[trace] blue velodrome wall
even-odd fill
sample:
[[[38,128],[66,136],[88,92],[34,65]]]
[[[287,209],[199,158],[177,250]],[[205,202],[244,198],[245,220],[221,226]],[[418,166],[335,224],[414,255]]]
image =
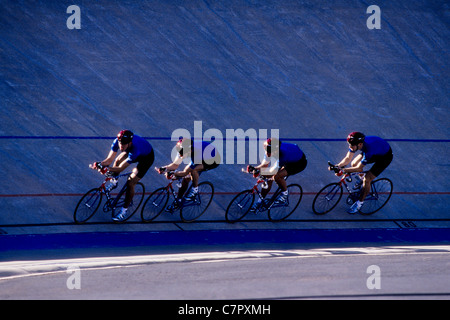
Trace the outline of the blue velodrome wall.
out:
[[[0,183],[0,225],[19,223],[71,222],[73,209],[81,193],[100,183],[102,177],[88,169],[88,163],[105,158],[114,135],[122,128],[128,128],[149,139],[156,149],[155,165],[168,164],[173,143],[169,140],[174,129],[183,128],[193,131],[194,121],[202,121],[203,131],[214,127],[225,134],[226,129],[279,129],[281,137],[298,143],[307,155],[309,163],[305,171],[291,180],[302,184],[307,195],[293,218],[316,219],[311,211],[312,194],[334,178],[326,169],[327,160],[337,161],[346,154],[345,136],[352,130],[382,136],[391,142],[395,160],[384,174],[393,180],[396,193],[387,208],[378,214],[377,218],[448,218],[450,184],[448,179],[450,162],[449,81],[450,5],[445,1],[316,1],[29,1],[1,0],[0,9],[0,161],[2,168]],[[238,171],[242,165],[225,164],[203,176],[213,182],[218,194],[205,219],[222,219],[230,194],[251,186],[252,180]],[[366,7],[376,3],[381,9],[381,29],[368,30]],[[81,29],[68,30],[66,8],[74,4],[81,8]],[[149,192],[166,181],[150,171],[143,180]],[[335,217],[349,218],[343,208]]]

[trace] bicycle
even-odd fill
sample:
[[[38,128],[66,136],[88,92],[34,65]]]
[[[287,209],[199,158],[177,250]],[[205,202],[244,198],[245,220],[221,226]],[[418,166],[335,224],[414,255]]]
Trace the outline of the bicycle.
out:
[[[190,192],[192,185],[188,189],[181,200],[179,207],[175,209],[180,211],[180,217],[183,222],[191,222],[197,219],[202,215],[203,215],[209,206],[213,198],[214,192],[214,186],[209,181],[205,181],[198,184],[198,192],[193,200],[185,198]],[[154,220],[166,209],[170,196],[172,196],[175,202],[177,200],[177,194],[172,184],[176,181],[180,182],[184,177],[176,179],[172,179],[167,186],[156,189],[145,201],[141,210],[141,218],[143,222],[150,222]],[[172,175],[175,171],[169,171],[167,174]],[[158,167],[154,169],[158,172]]]
[[[336,207],[343,195],[343,187],[345,187],[348,192],[348,196],[346,202],[350,206],[359,199],[362,189],[362,180],[359,186],[355,186],[351,189],[348,184],[353,181],[353,177],[359,175],[363,176],[366,173],[344,173],[330,162],[327,162],[331,170],[341,177],[339,182],[331,183],[321,189],[314,198],[312,206],[313,212],[318,215],[326,214]],[[393,184],[391,180],[387,178],[381,178],[372,181],[370,193],[365,198],[364,203],[359,212],[363,215],[370,215],[378,211],[386,205],[392,194],[393,188]]]
[[[130,176],[131,172],[129,173],[121,174],[115,177],[105,172],[105,179],[98,188],[94,188],[85,193],[79,201],[74,212],[74,221],[78,224],[83,224],[93,217],[93,216],[97,211],[101,204],[103,196],[104,194],[107,200],[103,207],[103,212],[108,213],[110,210],[113,218],[116,214],[116,211],[118,211],[123,207],[125,199],[126,191],[128,187],[126,182],[120,190],[117,195],[112,195],[110,192],[118,187],[119,179]],[[127,215],[124,219],[117,222],[124,222],[131,218],[138,209],[142,202],[145,194],[145,186],[140,182],[138,182],[135,187],[135,194],[128,208]],[[111,183],[106,187],[107,182]],[[89,168],[93,168],[91,164]],[[104,169],[104,167],[100,167],[100,169]]]
[[[235,196],[230,202],[226,210],[225,217],[228,222],[233,223],[242,220],[250,211],[257,195],[261,200],[261,204],[256,209],[255,213],[266,211],[268,211],[268,219],[271,221],[282,221],[289,217],[296,209],[300,203],[303,195],[302,187],[298,184],[291,184],[287,186],[288,192],[288,197],[286,201],[280,203],[276,201],[281,192],[281,188],[278,188],[271,198],[263,198],[261,192],[258,187],[261,183],[264,190],[268,187],[267,182],[271,179],[260,175],[252,188],[247,190],[242,191]],[[245,173],[249,173],[244,169],[240,170]]]

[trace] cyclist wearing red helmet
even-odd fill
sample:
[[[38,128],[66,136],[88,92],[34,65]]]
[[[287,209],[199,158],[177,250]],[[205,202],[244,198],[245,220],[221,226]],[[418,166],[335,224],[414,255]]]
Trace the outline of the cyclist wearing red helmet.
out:
[[[192,140],[188,138],[183,138],[178,141],[175,147],[177,154],[172,163],[166,166],[161,167],[158,169],[159,173],[166,172],[166,177],[171,180],[174,175],[176,177],[184,177],[182,184],[178,191],[177,200],[165,210],[172,212],[179,207],[181,200],[189,185],[189,182],[192,181],[192,187],[190,192],[186,197],[186,199],[194,199],[198,189],[199,177],[202,172],[208,171],[218,167],[221,161],[221,158],[219,153],[212,143],[202,141]],[[190,163],[186,165],[183,171],[178,171],[173,173],[172,177],[167,173],[175,170],[180,166],[184,159],[189,159]]]
[[[106,167],[114,163],[108,170],[114,174],[118,174],[126,169],[130,164],[137,163],[137,165],[133,170],[127,181],[128,187],[124,205],[118,215],[116,215],[113,220],[118,221],[122,220],[133,198],[135,186],[139,180],[143,178],[146,173],[153,163],[154,159],[154,153],[153,148],[149,142],[143,138],[137,135],[134,135],[132,131],[128,130],[121,130],[111,145],[111,149],[106,159],[100,162],[102,166]],[[122,152],[115,158],[119,150]],[[97,166],[94,163],[94,168]]]
[[[367,195],[370,191],[372,181],[384,171],[390,164],[393,158],[392,150],[389,144],[382,138],[375,136],[366,136],[360,132],[352,132],[347,136],[347,141],[349,145],[349,151],[343,160],[336,165],[344,172],[348,173],[355,172],[362,172],[364,167],[368,164],[374,163],[370,170],[366,173],[362,182],[362,192],[359,200],[357,201],[349,208],[348,213],[357,213],[361,208]],[[357,151],[363,152],[352,159]],[[351,163],[351,167],[347,168],[342,168]]]
[[[265,156],[261,164],[255,167],[250,165],[247,167],[247,171],[254,174],[255,176],[261,173],[262,175],[274,178],[268,181],[268,188],[262,190],[261,193],[264,199],[272,187],[273,179],[278,185],[282,191],[276,202],[281,203],[287,201],[288,193],[287,186],[285,178],[303,171],[307,165],[307,160],[305,155],[301,149],[295,144],[283,142],[276,138],[269,138],[264,142]],[[254,205],[251,210],[254,211],[262,203],[260,198]]]

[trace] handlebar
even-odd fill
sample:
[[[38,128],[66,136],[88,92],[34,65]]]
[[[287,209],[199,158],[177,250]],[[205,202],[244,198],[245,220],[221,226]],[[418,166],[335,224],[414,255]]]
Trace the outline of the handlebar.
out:
[[[260,174],[256,176],[254,176],[252,177],[260,179],[266,182],[271,180],[275,180],[274,179],[270,177],[271,178],[262,175]],[[253,176],[253,172],[248,172],[247,169],[243,168],[241,168],[241,172],[248,174],[252,174]]]
[[[161,167],[161,168],[156,167],[154,168],[159,174],[163,174],[167,173],[169,175],[167,176],[172,176],[172,177],[168,179],[173,180],[181,180],[185,177],[178,177],[174,176],[174,173],[177,171],[173,170],[167,171],[166,168]]]
[[[96,162],[93,164],[89,164],[89,168],[95,170],[96,170],[102,174],[103,175],[107,175],[108,177],[108,174],[112,174],[109,170],[108,166],[105,166],[101,165],[101,162]]]
[[[272,180],[272,178],[268,178],[264,176],[260,175],[256,176],[253,175],[253,172],[249,172],[245,169],[243,168],[242,167],[241,172],[248,174],[252,174],[253,176],[253,177],[258,179],[256,184],[258,184],[262,182],[264,182],[264,184],[262,186],[263,189],[267,189],[268,187],[268,181]]]
[[[258,175],[253,177],[258,178],[259,178],[265,181],[269,180],[271,178],[267,178],[261,175]],[[249,174],[253,174],[251,175],[255,174],[252,172],[248,172],[247,169],[243,168],[241,168],[241,172]],[[259,173],[259,170],[258,171]]]
[[[95,164],[89,164],[89,168],[92,169],[103,169],[103,167],[100,162],[96,162]]]
[[[329,161],[328,160],[328,165],[331,171],[335,171],[333,172],[337,173],[341,172],[341,169],[337,166],[336,166]]]
[[[350,172],[345,172],[341,169],[338,167],[334,165],[329,161],[328,162],[328,163],[330,170],[335,172],[338,177],[344,176],[343,177],[342,179],[346,179],[349,182],[353,181],[352,180],[352,176],[355,175],[360,174],[364,174],[367,172],[356,172],[348,173]]]

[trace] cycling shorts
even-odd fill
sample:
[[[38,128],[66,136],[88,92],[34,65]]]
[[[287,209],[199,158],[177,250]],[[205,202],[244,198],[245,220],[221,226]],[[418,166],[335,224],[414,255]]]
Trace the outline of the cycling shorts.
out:
[[[208,171],[218,167],[219,165],[219,163],[217,162],[213,162],[209,164],[204,161],[202,161],[203,168],[204,169],[199,172]],[[194,164],[192,161],[189,166],[191,169],[195,169],[199,164]]]
[[[137,164],[136,168],[138,172],[137,173],[137,177],[141,179],[143,178],[149,169],[152,165],[154,161],[154,153],[153,148],[150,153],[147,155],[143,156],[139,156],[137,159],[138,164]]]
[[[375,159],[375,160],[373,165],[369,171],[370,172],[376,177],[380,175],[390,164],[393,159],[393,156],[392,149],[389,149],[389,150],[385,155],[372,157]]]
[[[207,160],[202,160],[203,170],[200,172],[207,171],[208,171],[218,167],[221,161],[221,157],[217,154],[215,157],[215,158]],[[195,164],[194,161],[191,161],[189,165],[190,168],[193,169],[200,164]]]
[[[288,175],[294,175],[302,171],[306,168],[307,164],[307,160],[305,155],[304,153],[302,157],[299,161],[288,163],[285,164],[284,167],[287,172]]]

